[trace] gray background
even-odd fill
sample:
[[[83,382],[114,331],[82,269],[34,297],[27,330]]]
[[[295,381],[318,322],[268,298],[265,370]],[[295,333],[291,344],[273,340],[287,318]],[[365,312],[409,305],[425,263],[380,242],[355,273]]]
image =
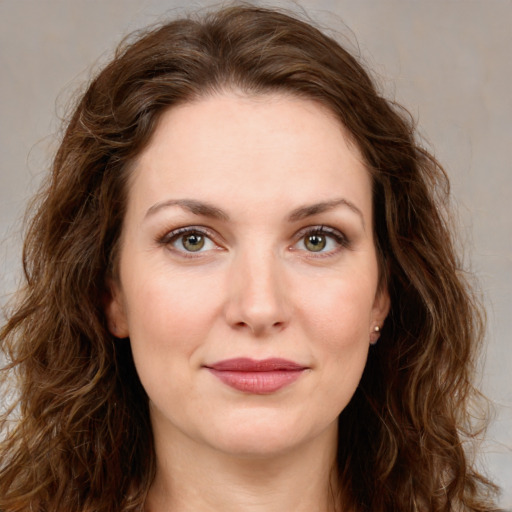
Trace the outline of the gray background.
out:
[[[504,488],[503,505],[512,508],[512,359],[510,343],[512,308],[512,174],[511,170],[512,154],[512,2],[508,0],[302,0],[301,5],[315,21],[340,33],[339,37],[353,47],[358,44],[363,57],[376,74],[388,97],[395,98],[407,106],[418,120],[426,143],[445,166],[451,178],[467,263],[478,274],[485,297],[489,320],[487,352],[482,378],[483,389],[494,402],[496,418],[482,447],[482,463]],[[162,0],[0,0],[0,301],[4,303],[19,281],[21,230],[21,220],[27,200],[35,190],[51,159],[66,107],[90,74],[104,63],[121,37],[132,30],[192,7],[211,5],[210,1]],[[275,0],[264,4],[295,8],[293,3]]]

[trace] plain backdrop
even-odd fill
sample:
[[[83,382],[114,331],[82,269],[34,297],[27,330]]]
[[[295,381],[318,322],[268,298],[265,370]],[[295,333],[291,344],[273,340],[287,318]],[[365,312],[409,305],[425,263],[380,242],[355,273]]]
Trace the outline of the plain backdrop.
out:
[[[482,464],[486,465],[491,476],[504,488],[503,506],[512,507],[512,252],[512,85],[512,0],[301,0],[300,5],[317,24],[328,29],[350,48],[356,49],[376,76],[387,96],[404,104],[417,119],[425,142],[446,168],[451,179],[467,266],[477,273],[485,298],[488,315],[487,352],[482,374],[482,387],[495,404],[496,416],[482,449]],[[70,101],[94,72],[106,61],[123,35],[148,24],[200,7],[212,5],[211,1],[140,0],[0,0],[0,302],[4,304],[20,280],[21,219],[26,205],[48,167],[56,147],[62,118]],[[301,10],[294,3],[277,0],[273,2],[254,2],[260,5],[274,5]]]

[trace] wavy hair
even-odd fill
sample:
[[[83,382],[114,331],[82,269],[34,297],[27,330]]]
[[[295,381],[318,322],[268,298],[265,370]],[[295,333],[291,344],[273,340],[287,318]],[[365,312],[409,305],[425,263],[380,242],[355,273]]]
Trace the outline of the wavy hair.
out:
[[[1,348],[9,362],[2,372],[4,385],[14,377],[19,394],[0,421],[3,437],[0,446],[0,510],[5,511],[86,512],[141,511],[156,469],[147,397],[137,377],[128,343],[117,343],[107,329],[104,307],[108,278],[116,275],[117,249],[126,202],[131,163],[148,143],[163,112],[173,106],[229,89],[252,95],[279,92],[318,101],[338,117],[362,152],[373,181],[374,225],[381,275],[391,294],[391,310],[378,344],[372,348],[360,385],[340,417],[337,459],[344,505],[355,512],[466,511],[495,510],[491,500],[496,488],[472,466],[470,447],[477,434],[472,427],[470,407],[478,393],[472,383],[484,318],[456,255],[446,208],[449,189],[447,177],[438,162],[416,141],[414,124],[406,110],[384,98],[357,59],[313,25],[283,12],[243,4],[161,24],[124,40],[110,63],[93,79],[71,116],[47,180],[34,203],[23,252],[25,282],[1,332]]]

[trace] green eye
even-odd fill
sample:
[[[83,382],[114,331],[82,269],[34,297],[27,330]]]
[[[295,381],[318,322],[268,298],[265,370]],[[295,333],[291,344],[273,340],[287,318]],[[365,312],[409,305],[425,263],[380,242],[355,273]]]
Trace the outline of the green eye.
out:
[[[307,250],[313,252],[317,252],[321,251],[326,248],[327,242],[326,236],[318,234],[311,234],[304,237],[304,244]]]
[[[312,258],[315,252],[317,257],[328,256],[337,254],[341,249],[350,247],[350,243],[344,233],[337,229],[327,226],[311,226],[302,230],[297,233],[297,241],[294,247],[309,254]]]
[[[205,237],[198,233],[191,233],[181,237],[181,244],[185,250],[191,252],[195,252],[199,251],[204,247],[205,243]]]
[[[173,230],[158,238],[157,241],[162,245],[172,249],[174,253],[184,257],[198,257],[220,247],[213,241],[214,234],[210,234],[209,230],[200,226],[187,226]]]

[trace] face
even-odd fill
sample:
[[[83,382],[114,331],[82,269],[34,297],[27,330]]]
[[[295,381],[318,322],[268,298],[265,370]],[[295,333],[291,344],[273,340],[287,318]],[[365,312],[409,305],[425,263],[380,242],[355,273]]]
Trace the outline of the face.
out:
[[[114,283],[107,313],[111,333],[131,344],[138,375],[148,395],[155,439],[187,439],[199,447],[243,455],[281,452],[324,439],[331,443],[336,439],[337,418],[354,393],[366,362],[372,329],[383,322],[388,310],[388,294],[378,288],[378,268],[372,229],[371,180],[358,151],[339,122],[322,107],[311,101],[280,95],[249,97],[227,93],[170,109],[162,117],[150,143],[137,160],[129,185],[128,203],[121,240],[118,282]]]

